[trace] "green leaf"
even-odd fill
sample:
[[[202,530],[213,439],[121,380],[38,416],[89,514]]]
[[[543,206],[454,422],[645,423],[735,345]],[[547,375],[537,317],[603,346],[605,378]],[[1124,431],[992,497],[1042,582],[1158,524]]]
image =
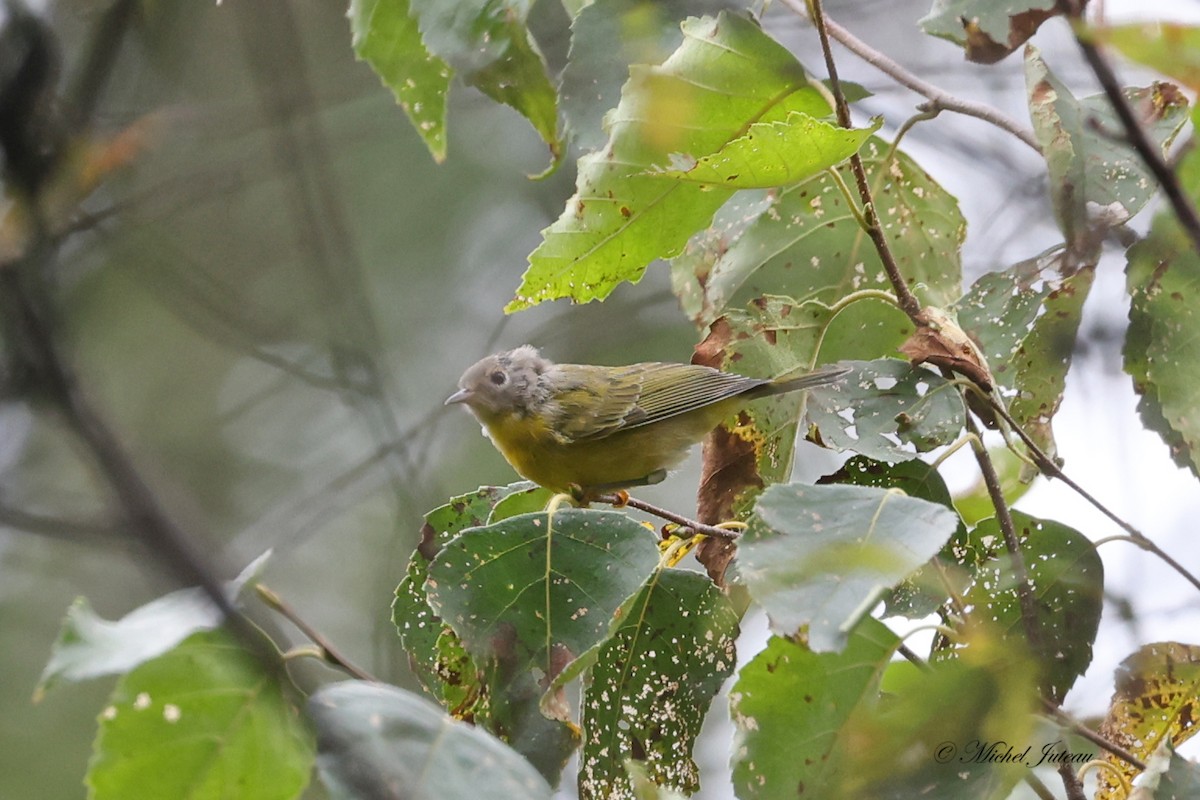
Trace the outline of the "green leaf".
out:
[[[558,670],[552,664],[564,654],[574,658],[603,638],[611,616],[628,596],[636,592],[658,564],[658,552],[652,532],[622,513],[581,509],[562,509],[552,513],[533,513],[508,518],[489,526],[466,530],[445,546],[429,566],[427,585],[430,605],[456,631],[473,654],[490,656],[500,649],[513,650],[517,663],[536,667],[552,677]]]
[[[843,800],[875,798],[882,800],[989,798],[1006,798],[1027,769],[1019,753],[1029,746],[1032,766],[1039,759],[1032,741],[1034,711],[1041,709],[1032,679],[1037,667],[1018,647],[978,638],[962,660],[933,663],[925,671],[903,661],[891,665],[883,677],[884,696],[877,701],[860,703],[840,732],[839,790],[820,796]],[[996,746],[1003,757],[1011,744],[1016,760],[987,759],[987,748]]]
[[[567,664],[605,637],[613,614],[628,596],[636,592],[658,563],[659,553],[651,532],[622,513],[566,509],[552,513],[521,514],[484,527],[467,529],[447,544],[430,564],[426,584],[429,604],[460,638],[482,673],[482,690],[487,696],[486,708],[479,708],[475,721],[489,728],[534,763],[546,778],[555,780],[575,743],[571,728],[540,713],[543,690]]]
[[[617,105],[622,86],[629,77],[629,66],[634,63],[659,64],[677,47],[682,39],[679,21],[689,15],[714,15],[723,10],[739,7],[733,0],[596,0],[572,16],[570,48],[560,87],[561,106],[570,124],[576,145],[586,150],[595,150],[604,146],[607,136],[601,122],[606,113]]]
[[[1126,222],[1146,204],[1158,188],[1148,168],[1122,136],[1113,135],[1122,128],[1105,94],[1077,100],[1050,71],[1035,47],[1029,47],[1026,54],[1025,68],[1031,117],[1050,172],[1050,188],[1058,222],[1066,238],[1069,250],[1085,263],[1095,264],[1105,232]],[[1144,89],[1123,90],[1142,127],[1164,155],[1187,119],[1187,101],[1172,85],[1156,84]]]
[[[1128,251],[1127,284],[1131,296],[1130,321],[1124,349],[1125,367],[1141,397],[1138,406],[1143,422],[1162,437],[1176,463],[1200,476],[1200,400],[1195,387],[1200,384],[1200,318],[1194,305],[1200,294],[1200,258],[1169,209],[1156,214],[1150,234]],[[1177,172],[1182,186],[1194,204],[1200,196],[1200,158],[1194,149],[1184,158]]]
[[[979,63],[994,63],[1004,58],[1031,37],[1045,20],[1059,13],[1056,0],[935,0],[930,13],[920,21],[921,28],[928,34],[946,39],[964,47],[967,59]]]
[[[422,40],[431,52],[452,65],[469,85],[476,87],[494,100],[508,105],[523,115],[548,145],[556,161],[562,156],[562,147],[558,134],[557,93],[547,74],[544,60],[525,23],[533,0],[461,0],[451,3],[440,0],[411,0],[412,9],[419,23]]]
[[[579,797],[603,799],[636,798],[626,767],[628,762],[641,766],[655,784],[689,794],[699,790],[699,771],[690,753],[712,699],[734,668],[738,618],[728,597],[701,574],[679,570],[660,570],[649,579],[640,592],[622,607],[611,635],[595,652],[582,702],[583,747],[579,775]]]
[[[768,487],[758,500],[755,517],[739,543],[738,573],[754,599],[766,609],[776,634],[792,636],[807,624],[809,646],[818,651],[842,649],[848,632],[886,592],[934,556],[955,531],[958,517],[947,507],[898,492],[857,486],[787,484]]]
[[[92,800],[125,800],[132,797],[147,800],[202,800],[206,798],[286,799],[299,797],[308,783],[313,761],[313,746],[310,734],[273,674],[267,673],[257,659],[234,642],[227,633],[220,630],[196,633],[166,654],[142,664],[121,678],[100,718],[100,726],[86,780]]]
[[[770,206],[736,237],[715,228],[690,242],[687,255],[675,262],[673,279],[677,293],[699,298],[689,303],[689,312],[699,324],[710,324],[729,309],[753,310],[753,305],[773,296],[792,298],[792,304],[833,305],[857,290],[892,288],[873,245],[860,226],[836,182],[825,173],[780,191]],[[967,228],[955,199],[906,155],[875,136],[866,143],[861,155],[891,250],[903,275],[925,305],[947,306],[960,294],[961,268],[960,252]],[[848,166],[836,168],[846,185],[855,185]]]
[[[1114,47],[1127,57],[1179,81],[1194,90],[1200,90],[1200,27],[1165,21],[1154,21],[1112,26],[1097,32],[1102,40]]]
[[[463,530],[485,524],[503,500],[511,496],[530,496],[537,487],[527,482],[519,482],[503,487],[481,487],[474,492],[455,497],[448,503],[428,513],[421,531],[421,541],[410,559],[405,576],[397,587],[392,608],[392,617],[414,673],[428,691],[440,699],[447,688],[457,695],[461,690],[459,684],[453,682],[448,686],[443,674],[442,653],[454,651],[450,644],[441,638],[447,633],[445,626],[429,606],[425,585],[428,574],[428,564],[447,542]],[[458,667],[452,666],[452,674],[459,675]]]
[[[1051,423],[1061,403],[1067,373],[1071,363],[1084,304],[1093,285],[1094,267],[1073,268],[1069,254],[1060,246],[1006,270],[983,275],[954,306],[960,325],[979,343],[1002,393],[1008,400],[1010,414],[1047,454],[1054,458],[1056,450]]]
[[[1200,730],[1195,723],[1200,710],[1200,646],[1171,642],[1159,642],[1145,645],[1123,661],[1116,671],[1116,687],[1107,716],[1099,732],[1107,740],[1116,743],[1145,762],[1165,741],[1176,747]],[[1100,770],[1096,800],[1117,800],[1126,796],[1116,775],[1123,775],[1128,782],[1137,774],[1136,768],[1106,752],[1103,757],[1113,770]]]
[[[676,178],[685,181],[737,189],[769,188],[788,185],[805,180],[844,161],[857,152],[868,137],[882,125],[882,119],[876,119],[870,128],[850,129],[793,110],[783,121],[751,123],[747,133],[729,142],[713,154],[695,158],[685,155],[672,159],[686,163],[677,168],[652,170],[650,174]]]
[[[98,616],[84,597],[77,598],[69,609],[34,693],[34,701],[39,702],[58,680],[75,682],[124,673],[167,652],[194,633],[220,627],[223,616],[201,589],[189,588],[169,593],[135,609],[119,620],[109,621]],[[227,587],[230,597],[236,597],[244,586],[257,578],[270,555],[268,551],[248,565]]]
[[[837,471],[818,480],[819,485],[834,484],[877,487],[883,489],[899,489],[909,496],[929,501],[953,510],[950,493],[937,470],[919,459],[890,464],[855,455]],[[967,536],[967,529],[960,518],[954,534],[933,560],[936,564],[922,566],[888,595],[884,616],[902,615],[912,618],[920,618],[933,613],[947,601],[948,587],[960,595],[966,584],[958,575],[954,551]],[[951,587],[944,583],[951,580]]]
[[[996,519],[983,520],[972,532],[960,561],[969,567],[974,563],[974,578],[962,596],[965,604],[982,624],[996,626],[1003,642],[1018,641],[1040,658],[1038,683],[1043,694],[1059,703],[1089,665],[1103,605],[1103,565],[1091,541],[1073,529],[1055,521],[1038,519],[1014,510],[1012,514],[1021,548],[1021,553],[1037,608],[1038,647],[1032,649],[1027,641],[1017,589],[1018,580]],[[957,650],[951,646],[936,652],[936,658],[955,657]]]
[[[378,798],[472,798],[476,800],[551,799],[553,790],[525,759],[486,731],[454,720],[425,699],[395,687],[348,680],[321,688],[309,700],[309,711],[318,732],[317,767],[333,800],[374,800]]]
[[[449,65],[426,49],[408,0],[351,0],[349,14],[351,24],[353,48],[358,58],[369,63],[386,87],[392,91],[436,162],[441,163],[446,158],[446,111],[450,80],[453,73]]]
[[[790,639],[772,636],[766,648],[740,670],[737,681],[730,691],[730,713],[737,730],[732,760],[734,788],[741,800],[791,800],[797,797],[827,798],[839,781],[838,743],[854,707],[877,694],[880,677],[900,640],[878,621],[868,618],[855,627],[841,653],[817,653]]]
[[[1162,775],[1154,794],[1154,800],[1188,800],[1192,798],[1200,797],[1200,766],[1195,762],[1182,758],[1172,750],[1167,770]]]
[[[952,383],[927,370],[893,358],[867,362],[848,362],[854,371],[840,382],[811,390],[809,395],[808,418],[819,430],[820,443],[841,450],[849,450],[878,460],[895,461],[915,458],[917,454],[953,442],[964,426],[964,407],[961,397]]]
[[[764,34],[756,24],[741,16],[723,13],[717,18],[690,18],[683,23],[684,43],[660,66],[634,66],[622,92],[621,102],[609,118],[610,140],[604,149],[579,159],[577,189],[560,218],[546,230],[513,301],[506,308],[510,313],[556,297],[585,302],[606,297],[621,281],[638,282],[651,260],[678,255],[693,232],[708,224],[716,210],[729,198],[732,190],[703,187],[645,174],[679,151],[697,157],[712,153],[744,133],[750,124],[785,119],[792,110],[820,116],[829,110],[819,91],[808,86],[805,72],[788,51]]]

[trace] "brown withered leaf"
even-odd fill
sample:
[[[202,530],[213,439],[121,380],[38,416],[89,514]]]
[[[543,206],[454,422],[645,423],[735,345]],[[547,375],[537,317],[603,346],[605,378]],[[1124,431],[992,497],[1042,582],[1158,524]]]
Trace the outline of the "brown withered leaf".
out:
[[[920,315],[924,321],[899,349],[915,365],[926,363],[961,374],[988,393],[993,389],[995,382],[985,358],[977,345],[952,317],[937,308],[925,307]]]

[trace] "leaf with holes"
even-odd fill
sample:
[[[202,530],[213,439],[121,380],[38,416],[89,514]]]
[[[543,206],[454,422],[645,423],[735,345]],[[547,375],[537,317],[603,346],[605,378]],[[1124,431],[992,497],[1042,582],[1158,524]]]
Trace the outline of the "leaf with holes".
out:
[[[1103,564],[1089,539],[1068,526],[1012,511],[1029,585],[1036,602],[1037,643],[1029,644],[1017,589],[1019,581],[1011,556],[1007,552],[999,524],[994,518],[984,520],[973,530],[958,557],[959,563],[973,572],[973,579],[962,595],[963,602],[981,625],[997,627],[1002,641],[1017,641],[1040,657],[1039,683],[1042,693],[1059,704],[1089,665],[1103,605]],[[960,649],[947,643],[934,654],[936,658],[957,658]]]
[[[1107,716],[1100,730],[1101,735],[1145,761],[1166,741],[1176,747],[1197,733],[1196,721],[1200,714],[1200,646],[1171,642],[1159,642],[1145,645],[1123,661],[1116,671],[1115,690]],[[1097,800],[1117,800],[1125,796],[1118,775],[1129,781],[1137,774],[1137,769],[1107,752],[1103,758],[1113,769],[1100,771]]]
[[[636,798],[626,769],[629,762],[642,766],[655,784],[690,794],[699,789],[699,771],[690,753],[713,697],[736,666],[735,645],[739,620],[728,597],[701,574],[679,570],[662,570],[653,574],[642,589],[623,606],[609,638],[590,652],[590,671],[582,702],[583,747],[579,775],[580,798]]]
[[[920,453],[953,442],[963,428],[965,411],[961,397],[953,384],[928,370],[898,360],[883,359],[869,362],[846,362],[854,371],[837,383],[814,389],[809,394],[808,419],[819,431],[820,443],[841,450],[849,450],[878,460],[893,461],[912,459]]]
[[[987,360],[1002,395],[1007,398],[1009,413],[1046,453],[1053,457],[1056,453],[1051,422],[1060,405],[1082,315],[1082,311],[1094,279],[1094,269],[1088,266],[1072,272],[1065,249],[1060,246],[1005,270],[984,274],[954,306],[960,325],[975,339]]]
[[[436,162],[444,161],[447,149],[446,126],[446,108],[450,82],[453,72],[447,63],[427,50],[422,40],[417,20],[413,16],[409,0],[351,0],[349,13],[355,54],[361,60],[367,61],[394,95]]]
[[[853,292],[872,289],[893,290],[873,245],[860,226],[837,181],[825,173],[781,190],[764,211],[752,206],[746,213],[753,221],[733,227],[732,234],[715,227],[690,241],[686,254],[672,266],[676,293],[689,297],[689,312],[698,323],[709,324],[731,309],[753,314],[755,305],[775,297],[788,298],[793,306],[805,304],[832,306]],[[924,304],[945,307],[960,294],[962,246],[967,229],[956,200],[909,157],[875,136],[864,145],[861,155],[890,248],[902,274]],[[855,182],[847,165],[836,168],[845,186]]]
[[[265,671],[261,662],[222,630],[198,632],[165,654],[144,663],[122,677],[102,714],[86,779],[90,798],[97,800],[136,798],[226,798],[235,786],[237,797],[286,800],[299,796],[308,783],[313,761],[311,734],[274,674]]]
[[[784,120],[793,110],[816,116],[828,115],[829,107],[790,52],[768,37],[751,19],[724,12],[716,18],[690,18],[683,23],[684,43],[660,66],[633,66],[618,106],[608,117],[611,138],[605,148],[579,160],[576,192],[557,221],[543,232],[543,242],[531,255],[522,283],[506,311],[516,311],[547,300],[567,297],[579,303],[604,298],[622,281],[638,282],[651,260],[676,256],[693,233],[711,222],[714,213],[733,192],[646,174],[654,167],[668,162],[672,153],[686,153],[696,158],[713,153],[745,132],[750,123]]]
[[[734,788],[742,800],[765,800],[769,798],[828,797],[838,782],[840,762],[837,745],[852,711],[861,703],[876,698],[880,677],[899,643],[897,637],[877,620],[867,618],[857,625],[841,653],[818,653],[789,638],[772,637],[765,648],[741,669],[730,694],[730,714],[738,733],[732,761]]]
[[[966,577],[961,575],[954,558],[954,551],[968,535],[962,520],[958,518],[953,536],[933,559],[935,563],[922,566],[887,595],[884,616],[901,615],[913,618],[920,618],[931,614],[947,601],[947,580],[957,595],[966,587]],[[929,501],[954,510],[951,495],[938,471],[919,459],[890,464],[873,460],[862,456],[853,456],[837,471],[820,479],[818,485],[834,484],[877,487],[883,489],[899,489],[909,496]]]
[[[317,731],[318,771],[333,800],[358,800],[362,798],[450,798],[469,797],[479,800],[521,799],[549,800],[553,793],[546,781],[516,752],[483,730],[454,720],[429,701],[396,687],[355,681],[345,681],[320,688],[309,700],[309,712]]]
[[[1159,188],[1147,166],[1122,136],[1113,135],[1122,128],[1106,94],[1077,100],[1049,69],[1035,47],[1026,51],[1025,67],[1031,117],[1049,169],[1051,196],[1069,250],[1086,263],[1095,264],[1105,232],[1126,222],[1146,204]],[[1125,89],[1123,93],[1145,132],[1164,156],[1187,119],[1187,100],[1173,85],[1157,83],[1143,89]]]
[[[816,486],[791,484],[768,487],[760,496],[752,523],[739,542],[738,572],[753,598],[767,610],[774,633],[791,637],[807,625],[809,646],[818,651],[841,649],[848,631],[873,607],[883,594],[932,558],[955,532],[958,518],[950,509],[935,503],[872,487],[830,485]]]

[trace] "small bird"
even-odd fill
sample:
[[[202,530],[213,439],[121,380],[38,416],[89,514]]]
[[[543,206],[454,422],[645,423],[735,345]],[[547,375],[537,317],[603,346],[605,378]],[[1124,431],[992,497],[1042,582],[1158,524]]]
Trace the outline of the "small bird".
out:
[[[694,364],[652,362],[613,367],[554,363],[540,355],[536,348],[527,345],[485,357],[466,370],[446,404],[464,404],[483,426],[485,434],[520,475],[551,490],[589,497],[615,490],[657,483],[686,456],[688,449],[749,400],[830,384],[850,371],[844,367],[829,367],[797,377],[778,380],[756,379]]]

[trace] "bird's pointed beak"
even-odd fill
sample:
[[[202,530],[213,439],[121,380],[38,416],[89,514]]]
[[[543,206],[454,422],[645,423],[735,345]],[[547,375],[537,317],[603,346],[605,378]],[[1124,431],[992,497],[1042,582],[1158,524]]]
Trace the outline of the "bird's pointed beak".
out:
[[[470,397],[472,393],[467,389],[460,389],[444,400],[444,405],[458,404],[466,402]]]

